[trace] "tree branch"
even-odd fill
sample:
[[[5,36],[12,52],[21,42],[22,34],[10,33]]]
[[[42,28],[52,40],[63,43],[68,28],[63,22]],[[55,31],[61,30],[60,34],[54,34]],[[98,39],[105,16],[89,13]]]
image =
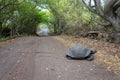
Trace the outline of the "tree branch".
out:
[[[82,1],[84,4],[91,12],[96,13],[95,9],[92,8],[95,6],[91,6],[91,0],[89,1],[89,5],[87,5],[87,3],[83,0]]]
[[[101,1],[99,0],[98,1],[94,0],[94,2],[96,6],[95,5],[97,13],[99,13],[99,15],[103,17],[104,15],[101,4]]]
[[[114,4],[113,9],[115,12],[120,6],[120,0],[119,0]]]
[[[95,18],[94,14],[92,12],[91,15],[91,19],[93,20],[98,24],[104,26],[110,26],[113,25],[109,22],[108,21],[104,23]]]
[[[6,5],[0,6],[0,10],[1,10],[11,5],[19,5],[21,3],[14,3],[10,2],[8,3],[4,4]]]
[[[111,0],[107,2],[104,8],[104,13],[106,14],[110,13],[110,12],[114,5],[118,0]]]

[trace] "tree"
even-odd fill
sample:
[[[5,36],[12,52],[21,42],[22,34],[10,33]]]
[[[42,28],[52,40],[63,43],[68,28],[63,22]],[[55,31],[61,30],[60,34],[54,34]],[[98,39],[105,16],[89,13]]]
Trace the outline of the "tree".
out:
[[[20,1],[19,0],[0,0],[0,36],[2,34],[3,30],[7,25],[10,19],[12,18],[15,10],[15,6],[19,5],[20,3],[23,3]],[[5,25],[3,26],[3,25]],[[4,27],[4,28],[3,28]]]
[[[54,21],[52,21],[52,24],[54,24],[54,33],[57,34],[61,34],[64,30],[66,22],[64,12],[65,14],[64,8],[65,10],[65,4],[66,6],[65,2],[68,0],[51,0],[53,1],[49,0],[41,0],[40,3],[41,1],[43,5],[47,5],[47,7],[51,13],[52,13],[54,17]]]
[[[65,23],[66,21],[65,22],[65,17],[63,16],[64,10],[63,12],[64,8],[63,8],[65,4],[64,5],[64,0],[60,1],[61,0],[56,0],[50,1],[52,0],[47,0],[47,2],[45,3],[47,3],[49,8],[51,12],[54,16],[54,20],[55,18],[53,25],[54,23],[54,33],[57,34],[61,34],[63,32]]]
[[[120,30],[120,0],[82,0],[82,1],[85,5],[91,12],[96,14],[100,16],[101,17],[106,20],[106,23],[102,23],[98,22],[100,24],[105,26],[109,26],[112,25],[115,30],[119,32]]]
[[[78,1],[79,0],[42,0],[40,1],[44,3],[42,4],[47,4],[48,6],[48,8],[54,16],[55,21],[52,23],[55,25],[54,28],[55,33],[60,34],[66,31],[67,31],[67,27],[71,26],[74,27],[79,26],[79,27],[83,25],[84,24],[88,23],[90,19],[89,11],[84,7],[83,3]]]
[[[36,6],[36,5],[33,1],[27,0],[1,0],[0,3],[0,36],[4,36],[9,33],[10,35],[9,36],[19,35],[17,34],[21,33],[19,34],[24,33],[31,34],[35,33],[36,27],[40,21],[41,22],[43,20],[41,16],[45,15],[44,14],[43,12],[43,15],[40,15],[40,11]],[[4,30],[8,29],[7,32]],[[9,32],[8,31],[9,29]]]

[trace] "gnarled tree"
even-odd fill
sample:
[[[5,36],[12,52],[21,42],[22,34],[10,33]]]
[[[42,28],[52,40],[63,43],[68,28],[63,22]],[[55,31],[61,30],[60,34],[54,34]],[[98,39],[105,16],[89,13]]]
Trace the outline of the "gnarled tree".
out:
[[[91,12],[96,14],[100,16],[101,17],[106,20],[106,23],[103,23],[99,22],[101,25],[108,26],[112,25],[115,30],[119,32],[120,32],[120,0],[82,0],[82,1],[85,5]]]

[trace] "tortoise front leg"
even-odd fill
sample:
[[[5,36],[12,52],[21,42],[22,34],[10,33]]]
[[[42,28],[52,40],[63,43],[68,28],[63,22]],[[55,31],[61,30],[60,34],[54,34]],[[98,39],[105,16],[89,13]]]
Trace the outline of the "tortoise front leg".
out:
[[[93,54],[91,54],[87,57],[85,58],[89,61],[95,60],[94,59],[94,58]]]

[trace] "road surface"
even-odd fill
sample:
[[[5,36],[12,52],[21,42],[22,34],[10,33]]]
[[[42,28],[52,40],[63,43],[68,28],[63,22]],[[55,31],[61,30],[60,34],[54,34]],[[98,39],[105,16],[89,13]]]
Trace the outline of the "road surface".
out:
[[[13,42],[0,48],[0,80],[120,80],[120,76],[114,74],[113,72],[107,71],[103,65],[99,65],[95,63],[94,62],[94,61],[78,60],[70,60],[66,59],[65,55],[66,51],[68,48],[63,45],[65,44],[63,44],[52,37],[20,37],[22,38],[18,38]]]

